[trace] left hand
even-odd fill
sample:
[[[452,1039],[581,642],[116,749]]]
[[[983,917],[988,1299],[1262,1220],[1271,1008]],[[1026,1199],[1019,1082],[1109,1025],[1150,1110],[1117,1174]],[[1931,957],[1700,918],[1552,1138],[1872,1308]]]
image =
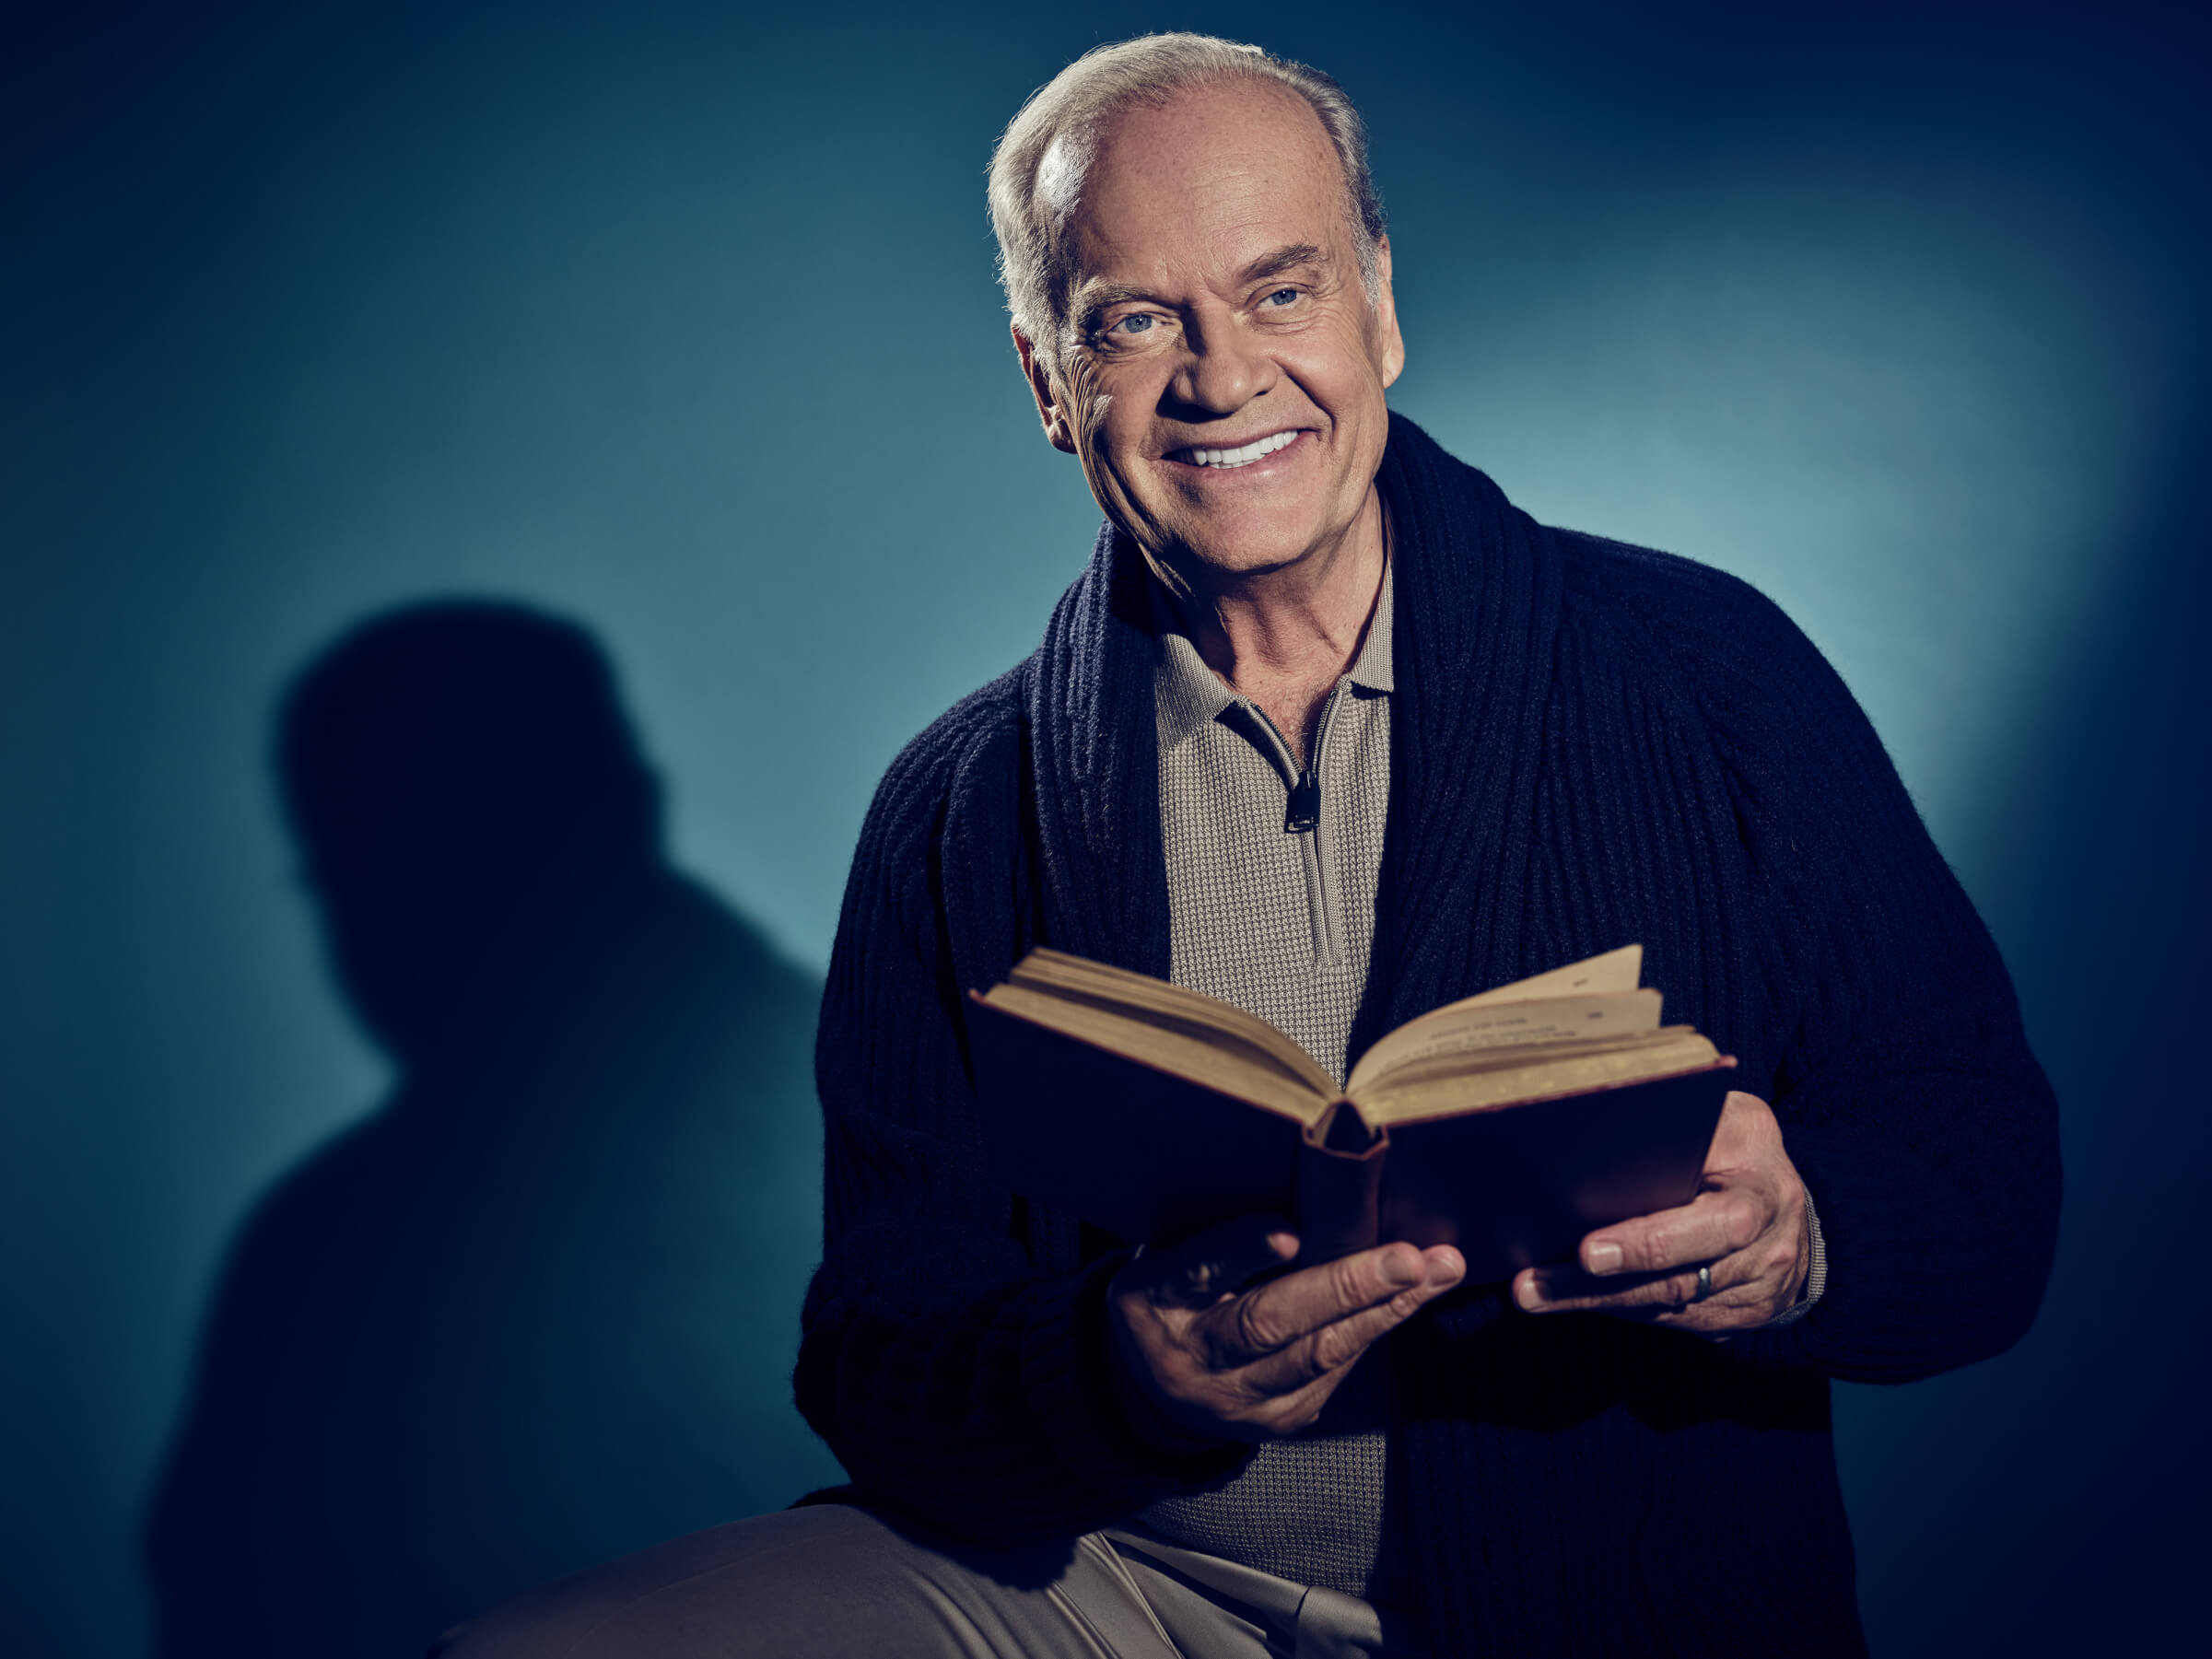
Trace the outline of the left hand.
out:
[[[1744,1092],[1728,1093],[1703,1172],[1703,1188],[1688,1206],[1599,1228],[1581,1241],[1579,1265],[1524,1269],[1512,1282],[1516,1303],[1529,1313],[1596,1311],[1696,1332],[1717,1339],[1766,1324],[1797,1303],[1809,1270],[1810,1239],[1805,1188],[1783,1146],[1779,1126],[1766,1103]],[[1711,1292],[1700,1299],[1698,1268],[1710,1268]]]

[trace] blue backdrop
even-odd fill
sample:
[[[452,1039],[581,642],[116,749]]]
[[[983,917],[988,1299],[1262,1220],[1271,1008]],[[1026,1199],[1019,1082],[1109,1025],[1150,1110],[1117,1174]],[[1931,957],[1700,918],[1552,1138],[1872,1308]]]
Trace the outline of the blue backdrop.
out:
[[[1851,682],[2009,960],[2067,1116],[2068,1204],[2057,1279],[2034,1335],[1994,1363],[1897,1393],[1839,1389],[1839,1446],[1878,1653],[2038,1652],[2178,1635],[2206,1536],[2206,1366],[2190,1268],[2212,1122],[2188,1061],[2205,928],[2206,257],[2201,52],[2149,11],[1866,6],[1785,25],[1755,7],[1366,4],[750,8],[724,5],[217,6],[185,18],[95,6],[18,34],[5,78],[5,611],[0,613],[0,1625],[17,1653],[125,1656],[149,1629],[136,1541],[231,1236],[254,1200],[395,1084],[329,972],[267,756],[283,688],[364,614],[455,593],[522,599],[595,637],[664,789],[670,858],[770,941],[760,973],[819,975],[860,814],[885,762],[936,710],[1024,653],[1087,548],[1094,515],[1074,464],[1042,443],[1007,345],[981,193],[990,141],[1026,92],[1094,41],[1170,26],[1249,37],[1331,70],[1366,110],[1392,228],[1410,366],[1392,400],[1540,518],[1691,555],[1750,578],[1790,610]],[[778,1393],[792,1342],[782,1321],[747,1352],[751,1440],[730,1490],[764,1507],[837,1473]],[[804,1099],[762,1115],[746,1204],[790,1200],[817,1144]],[[794,1310],[802,1264],[763,1268],[767,1303]]]

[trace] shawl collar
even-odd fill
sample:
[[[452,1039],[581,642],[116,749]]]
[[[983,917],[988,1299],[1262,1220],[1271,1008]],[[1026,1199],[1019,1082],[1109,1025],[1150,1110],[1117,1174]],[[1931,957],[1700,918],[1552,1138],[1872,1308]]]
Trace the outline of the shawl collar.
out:
[[[1445,453],[1411,422],[1395,415],[1377,484],[1391,519],[1396,577],[1391,794],[1368,990],[1353,1035],[1353,1053],[1404,1020],[1521,972],[1520,905],[1540,730],[1562,587],[1559,559],[1545,531],[1510,504],[1491,479]],[[1160,832],[1150,618],[1141,552],[1109,523],[1099,533],[1089,569],[1057,605],[1024,691],[1042,940],[1058,947],[1164,978],[1170,969],[1166,883]]]
[[[1509,503],[1492,479],[1446,453],[1411,422],[1396,415],[1377,484],[1393,526],[1399,625],[1395,639],[1390,804],[1377,898],[1376,928],[1366,995],[1351,1040],[1355,1055],[1393,1027],[1445,1002],[1515,978],[1525,971],[1522,905],[1541,735],[1562,587],[1562,564],[1546,530]]]
[[[1041,943],[1165,979],[1170,972],[1167,891],[1159,824],[1157,741],[1153,703],[1153,656],[1146,568],[1140,549],[1108,521],[1100,529],[1088,571],[1059,602],[1030,670],[1024,696],[1035,845],[1040,864]]]

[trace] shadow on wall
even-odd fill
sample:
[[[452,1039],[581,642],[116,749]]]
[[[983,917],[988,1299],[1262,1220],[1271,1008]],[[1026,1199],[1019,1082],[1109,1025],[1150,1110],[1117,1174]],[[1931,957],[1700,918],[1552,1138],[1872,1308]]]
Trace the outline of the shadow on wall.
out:
[[[342,637],[295,685],[281,714],[277,753],[286,800],[341,985],[365,1027],[396,1061],[400,1082],[384,1108],[319,1150],[263,1198],[239,1237],[205,1330],[197,1387],[147,1521],[164,1655],[417,1655],[444,1628],[528,1585],[688,1530],[785,1504],[837,1471],[790,1405],[799,1305],[819,1242],[819,1140],[810,1061],[820,986],[774,955],[755,931],[662,861],[658,790],[627,726],[606,660],[582,629],[516,605],[456,602],[391,613]]]

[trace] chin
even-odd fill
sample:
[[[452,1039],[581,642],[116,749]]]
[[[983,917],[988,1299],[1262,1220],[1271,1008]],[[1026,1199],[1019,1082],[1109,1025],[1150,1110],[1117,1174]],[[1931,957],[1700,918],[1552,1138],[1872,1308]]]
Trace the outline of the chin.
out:
[[[1311,550],[1308,544],[1276,546],[1246,542],[1224,547],[1216,543],[1202,543],[1189,548],[1189,556],[1199,565],[1225,575],[1248,576],[1282,568],[1296,563]]]
[[[1293,566],[1331,538],[1327,531],[1307,522],[1295,527],[1264,521],[1192,526],[1176,541],[1199,562],[1213,569],[1238,574],[1254,573]]]

